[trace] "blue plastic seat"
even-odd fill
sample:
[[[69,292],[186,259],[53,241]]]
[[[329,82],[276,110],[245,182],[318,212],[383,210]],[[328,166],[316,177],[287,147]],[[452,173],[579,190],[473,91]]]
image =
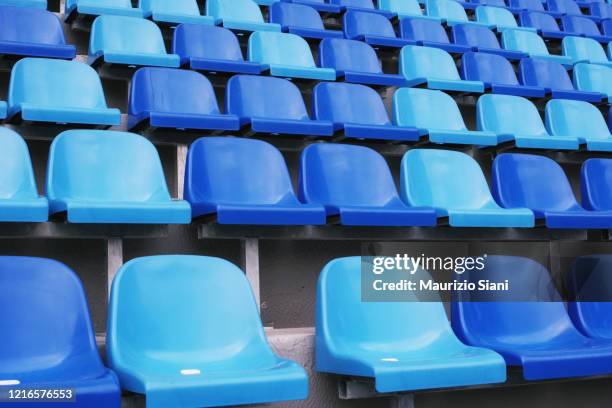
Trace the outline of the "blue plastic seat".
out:
[[[452,56],[444,50],[437,48],[417,46],[406,46],[402,48],[400,55],[400,71],[407,80],[408,86],[414,86],[424,84],[431,89],[438,89],[451,91],[480,93],[484,92],[485,88],[483,83],[479,81],[462,80],[460,76]]]
[[[408,40],[398,38],[392,23],[387,17],[376,13],[353,11],[347,11],[343,17],[343,30],[346,38],[363,41],[373,46],[397,48],[410,43]]]
[[[262,31],[258,31],[251,34],[249,38],[249,60],[263,65],[265,70],[269,70],[270,74],[274,76],[299,78],[317,80],[329,80],[334,81],[336,78],[336,73],[334,69],[317,67],[308,43],[301,37],[297,35],[288,33],[281,33]]]
[[[37,189],[28,147],[22,138],[17,133],[3,126],[0,131],[0,222],[42,222],[47,221],[49,212],[47,199],[39,196]]]
[[[547,7],[548,11],[553,12],[560,14],[567,15],[579,15],[577,16],[583,15],[579,5],[573,0],[546,0]]]
[[[230,79],[226,88],[226,113],[237,115],[240,119],[241,126],[249,125],[252,132],[259,133],[287,134],[327,136],[331,136],[334,132],[332,122],[310,120],[302,95],[296,85],[286,79],[243,75],[236,75]]]
[[[0,0],[0,5],[6,6],[25,7],[32,8],[47,9],[47,0]]]
[[[338,217],[340,223],[344,225],[377,226],[436,226],[436,214],[432,208],[406,206],[400,199],[389,168],[383,157],[375,151],[367,147],[335,144],[312,144],[303,150],[301,157],[301,169],[299,179],[300,200],[311,204],[324,206],[329,217]]]
[[[180,67],[180,56],[167,53],[160,28],[153,22],[145,19],[130,17],[104,15],[96,18],[92,26],[90,38],[88,63],[94,67],[103,63],[136,66],[151,66]]]
[[[336,4],[331,4],[324,0],[280,0],[281,2],[285,2],[305,5],[313,8],[321,12],[326,13],[339,14],[343,11],[342,7]],[[277,1],[273,0],[271,1]]]
[[[265,22],[261,10],[257,4],[251,0],[206,0],[206,14],[215,18],[218,24],[222,24],[225,28],[242,31],[281,31],[281,26],[277,24]]]
[[[583,144],[586,144],[587,150],[592,151],[612,151],[612,135],[602,114],[597,107],[587,102],[557,99],[549,101],[546,106],[546,125],[551,134],[557,136],[564,136],[576,138]]]
[[[596,211],[612,211],[612,190],[610,182],[612,175],[612,160],[608,159],[598,159],[592,158],[587,160],[582,164],[581,175],[581,195],[583,207],[589,210]]]
[[[344,81],[364,84],[384,86],[401,86],[406,84],[406,80],[403,75],[391,74],[385,74],[382,69],[381,64],[375,50],[368,44],[362,41],[339,39],[325,39],[319,43],[319,62],[321,67],[331,68],[335,70],[338,79],[344,79]]]
[[[330,3],[340,6],[343,10],[350,11],[361,11],[380,14],[388,18],[394,17],[396,15],[393,13],[376,7],[373,0],[329,0]]]
[[[612,36],[612,18],[610,18],[602,21],[601,24],[603,34],[607,36]]]
[[[591,38],[573,37],[565,37],[562,42],[563,53],[574,61],[575,63],[580,62],[586,62],[592,64],[599,64],[612,67],[612,61],[608,60],[606,53],[600,43]]]
[[[437,149],[412,149],[407,152],[402,159],[400,181],[402,199],[410,205],[432,207],[436,209],[438,217],[447,217],[449,225],[453,227],[534,227],[534,216],[532,212],[525,208],[507,209],[502,208],[494,201],[483,173],[478,163],[472,158],[464,153]]]
[[[530,11],[522,11],[519,15],[519,20],[522,27],[529,27],[535,29],[543,38],[552,39],[561,39],[569,34],[561,30],[557,21],[554,16],[546,12]]]
[[[277,1],[270,6],[270,22],[279,24],[284,32],[288,32],[294,34],[307,38],[321,39],[326,38],[343,38],[344,35],[342,31],[326,29],[319,13],[311,7],[305,5],[289,3]]]
[[[50,122],[99,125],[119,125],[121,120],[119,109],[108,109],[100,79],[94,70],[89,66],[80,62],[51,59],[25,58],[16,63],[12,71],[9,89],[8,118],[14,121]]]
[[[562,300],[545,267],[528,258],[510,256],[488,255],[484,270],[466,272],[462,277],[473,284],[484,278],[494,282],[509,281],[510,291],[490,291],[456,292],[456,300],[452,304],[452,326],[460,339],[470,345],[486,347],[499,352],[510,366],[521,367],[523,377],[527,380],[536,380],[609,374],[612,370],[612,342],[585,338],[572,323]]]
[[[341,131],[346,138],[374,139],[400,141],[419,141],[419,133],[417,129],[406,128],[393,126],[380,95],[372,89],[364,85],[344,83],[320,83],[313,89],[313,110],[315,118],[319,120],[333,122],[335,131]]]
[[[74,400],[69,402],[54,402],[55,406],[82,408],[120,408],[121,396],[119,382],[115,374],[103,365],[98,352],[83,286],[75,273],[66,266],[54,260],[39,258],[1,256],[0,261],[0,307],[7,312],[0,315],[0,330],[3,334],[3,345],[0,349],[0,377],[6,382],[18,384],[11,388],[28,389],[73,389]],[[45,404],[31,402],[20,402],[19,406],[34,407]],[[16,404],[7,402],[4,407]]]
[[[565,31],[574,35],[588,37],[604,43],[609,42],[612,38],[602,35],[596,22],[586,17],[576,16],[566,16],[561,17],[562,24]]]
[[[494,32],[486,26],[482,26],[471,24],[458,24],[453,26],[451,31],[454,43],[460,45],[469,46],[471,50],[486,53],[500,55],[508,59],[514,60],[523,58],[528,55],[522,52],[502,49]]]
[[[554,135],[549,134],[535,105],[527,99],[518,96],[486,94],[480,97],[477,103],[477,124],[479,130],[492,132],[512,138],[516,146],[521,148],[578,150],[580,142],[576,135]]]
[[[419,4],[418,0],[378,0],[378,5],[380,10],[384,10],[395,14],[401,19],[405,17],[426,17],[423,12]]]
[[[0,6],[0,54],[16,56],[29,56],[53,58],[71,59],[76,56],[76,47],[66,43],[61,20],[52,13],[42,9],[20,7]]]
[[[544,6],[541,0],[510,0],[510,5],[516,9],[532,11],[544,12],[545,10]]]
[[[227,130],[238,130],[240,126],[238,118],[233,115],[227,115],[221,114],[213,88],[209,80],[201,74],[191,71],[166,68],[145,67],[138,70],[133,76],[130,87],[128,129],[139,128],[145,126],[166,128]]]
[[[196,0],[174,0],[170,1],[164,0],[139,0],[139,6],[143,11],[145,17],[150,18],[154,21],[165,24],[179,24],[183,23],[190,24],[196,24],[215,25],[215,19],[210,16],[201,16],[199,8]]]
[[[513,14],[507,9],[499,7],[485,6],[478,6],[476,9],[476,20],[481,23],[491,27],[495,27],[499,32],[507,29],[518,29],[533,30],[529,28],[519,27]]]
[[[512,65],[508,60],[499,55],[484,53],[469,52],[464,54],[461,60],[461,67],[462,77],[467,80],[474,80],[483,82],[486,88],[496,94],[503,94],[539,98],[546,96],[546,91],[543,87],[527,86],[521,85],[517,78]]]
[[[422,136],[428,135],[429,141],[435,143],[468,144],[493,146],[511,139],[504,139],[491,132],[471,131],[467,129],[458,106],[452,97],[440,91],[410,88],[402,88],[395,92],[393,99],[393,122],[398,126],[417,128]]]
[[[70,130],[62,133],[54,139],[50,150],[46,186],[46,194],[49,200],[51,214],[66,213],[68,222],[77,223],[175,224],[191,223],[191,214],[189,204],[183,201],[173,201],[170,196],[158,152],[150,142],[141,136],[125,132],[90,130]]]
[[[523,30],[507,29],[502,32],[502,44],[505,49],[510,50],[524,52],[532,58],[546,59],[558,62],[564,65],[571,65],[573,62],[572,58],[565,55],[556,55],[550,54],[548,49],[543,39],[535,32]]]
[[[547,228],[584,229],[604,229],[612,227],[612,211],[588,211],[579,205],[575,197],[568,179],[563,170],[556,162],[548,157],[524,154],[505,154],[498,155],[494,161],[492,174],[494,195],[498,203],[506,208],[527,207],[533,211],[537,220],[544,220]]]
[[[452,44],[445,29],[440,22],[432,19],[424,19],[420,18],[402,18],[400,21],[400,29],[401,37],[410,41],[414,44],[430,47],[439,48],[450,53],[463,53],[469,51],[471,47],[464,45]]]
[[[467,23],[474,24],[475,22],[469,20],[466,12],[463,6],[459,2],[452,0],[425,0],[427,16],[436,18],[441,20],[450,26],[457,24]]]
[[[612,67],[601,65],[582,63],[574,65],[573,76],[574,87],[582,91],[602,93],[607,96],[608,100],[612,100]]]
[[[190,24],[181,24],[174,30],[173,53],[180,55],[181,65],[186,66],[194,70],[250,74],[260,74],[264,68],[261,64],[245,61],[238,39],[233,32],[225,28]]]
[[[154,408],[177,407],[207,407],[306,399],[308,392],[308,379],[305,370],[295,362],[279,357],[268,344],[250,285],[244,273],[234,264],[219,258],[182,255],[139,257],[121,267],[114,280],[110,297],[107,348],[108,363],[116,372],[124,389],[145,395],[147,407]]]
[[[593,2],[589,3],[589,7],[590,15],[603,19],[612,19],[612,4],[603,2]]]
[[[142,9],[132,7],[131,0],[66,0],[65,7],[65,14],[64,14],[66,22],[70,22],[81,15],[88,16],[111,15],[126,16],[131,17],[142,18],[146,15]]]
[[[607,96],[598,92],[588,92],[576,90],[566,69],[560,64],[554,61],[534,58],[525,58],[520,61],[519,68],[519,75],[522,83],[529,86],[542,87],[546,89],[547,93],[553,98],[579,100],[598,103]]]
[[[422,302],[415,299],[404,302],[383,301],[379,302],[362,302],[361,294],[362,257],[348,257],[333,260],[325,266],[320,275],[317,288],[316,325],[316,371],[343,375],[373,378],[376,391],[383,393],[504,382],[506,377],[505,364],[499,355],[484,348],[467,347],[456,337],[451,328],[441,301]],[[418,275],[431,278],[427,272],[421,270]],[[404,324],[395,324],[397,319]]]

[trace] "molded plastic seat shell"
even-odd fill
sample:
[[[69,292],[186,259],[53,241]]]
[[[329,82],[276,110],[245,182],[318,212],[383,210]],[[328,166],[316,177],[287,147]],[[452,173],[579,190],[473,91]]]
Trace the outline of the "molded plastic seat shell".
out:
[[[612,4],[603,2],[590,2],[589,5],[590,15],[603,19],[612,19]]]
[[[425,19],[420,17],[418,18],[402,18],[400,21],[400,33],[401,37],[410,41],[414,44],[430,47],[439,48],[450,53],[462,53],[470,50],[470,47],[463,45],[452,44],[445,29],[440,22],[432,19]]]
[[[573,83],[576,88],[582,91],[602,93],[607,96],[608,100],[612,100],[612,67],[595,64],[579,63],[574,66],[573,75]]]
[[[55,138],[50,148],[46,187],[46,193],[50,203],[50,214],[66,212],[68,222],[79,223],[172,224],[180,224],[191,223],[190,205],[184,201],[173,201],[170,196],[159,156],[155,147],[147,140],[141,136],[125,132],[89,130],[70,130],[62,133]]]
[[[612,190],[610,182],[612,178],[612,160],[608,159],[600,159],[592,158],[587,160],[582,164],[581,175],[581,195],[584,208],[595,211],[612,211]]]
[[[130,0],[66,0],[65,7],[65,14],[64,14],[66,22],[70,22],[75,19],[78,15],[98,16],[101,15],[116,15],[121,16],[141,18],[145,17],[145,14],[143,10],[139,8],[133,8]]]
[[[502,49],[494,32],[486,26],[482,26],[471,24],[457,24],[452,27],[452,31],[453,41],[457,44],[466,46],[471,48],[471,50],[486,53],[497,54],[509,59],[520,59],[528,56],[522,52]]]
[[[579,16],[583,15],[579,5],[573,0],[546,0],[547,8],[550,12],[553,12],[565,15],[575,15]]]
[[[426,17],[423,12],[417,0],[378,0],[378,5],[380,10],[384,10],[395,14],[401,19],[405,17]]]
[[[394,28],[390,20],[383,15],[369,12],[347,11],[343,17],[343,26],[344,36],[348,39],[363,41],[374,46],[396,48],[409,44],[410,42],[404,39],[398,38]]]
[[[206,15],[211,16],[216,19],[217,24],[222,24],[225,28],[242,31],[281,31],[281,26],[278,24],[265,22],[261,10],[257,4],[251,0],[206,0]]]
[[[487,6],[478,6],[475,11],[476,19],[480,23],[491,27],[495,27],[498,31],[502,31],[508,29],[533,30],[529,28],[519,27],[513,14],[506,8]]]
[[[196,0],[174,0],[170,1],[164,0],[139,0],[139,6],[143,11],[145,16],[159,23],[176,24],[186,23],[189,24],[196,24],[215,25],[215,19],[210,16],[202,16]]]
[[[544,40],[535,32],[513,29],[507,29],[502,32],[502,44],[505,49],[523,52],[527,54],[532,58],[547,59],[555,61],[564,65],[570,65],[573,63],[573,59],[565,55],[556,55],[550,54]]]
[[[304,38],[312,38],[316,39],[331,38],[344,38],[343,31],[329,30],[325,28],[323,21],[319,13],[311,7],[304,5],[276,1],[270,7],[270,21],[280,25],[283,31],[298,35]]]
[[[559,39],[571,34],[572,33],[567,33],[561,30],[555,17],[547,12],[533,11],[522,11],[519,16],[520,26],[533,28],[537,30],[538,34],[545,38],[555,39]]]
[[[570,57],[575,63],[580,62],[585,62],[593,64],[598,64],[612,67],[612,61],[609,61],[605,51],[600,43],[591,38],[573,37],[565,37],[562,42],[562,47],[564,55]]]
[[[457,24],[466,23],[475,24],[478,22],[470,21],[464,8],[459,2],[452,0],[425,0],[427,16],[439,19],[450,26]]]
[[[568,15],[562,17],[561,21],[565,31],[572,34],[591,38],[601,42],[606,43],[612,39],[612,38],[602,35],[596,22],[589,18],[578,16],[566,16]]]
[[[323,0],[280,0],[281,2],[285,2],[305,5],[311,7],[320,12],[327,13],[335,14],[339,14],[343,11],[342,7],[336,4],[331,4]],[[277,1],[275,0],[271,0],[272,2]],[[265,0],[263,1],[269,1]]]
[[[47,9],[47,0],[0,0],[0,5],[12,6],[19,7],[25,7],[32,8]]]

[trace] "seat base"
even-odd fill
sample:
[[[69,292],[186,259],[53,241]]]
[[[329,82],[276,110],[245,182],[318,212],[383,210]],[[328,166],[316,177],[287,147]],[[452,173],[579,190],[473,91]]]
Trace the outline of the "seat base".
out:
[[[545,211],[544,215],[546,226],[549,228],[572,229],[607,229],[612,228],[612,212],[586,211],[573,210],[564,212],[558,211]]]
[[[76,48],[74,45],[58,44],[54,45],[31,43],[27,43],[8,41],[0,41],[0,54],[35,57],[67,59],[72,59],[76,57]]]
[[[67,211],[67,221],[73,223],[100,223],[123,224],[189,224],[191,220],[191,209],[188,203],[184,201],[152,202],[135,203],[131,202],[115,202],[81,201],[73,201],[64,202],[51,201],[51,214]]]
[[[547,135],[514,135],[515,145],[521,148],[551,149],[568,150],[578,150],[580,143],[577,138]]]
[[[187,129],[220,130],[240,130],[240,125],[238,117],[231,115],[211,115],[183,114],[164,112],[151,112],[140,115],[130,115],[128,119],[128,128],[132,129],[136,127],[148,118],[149,123],[151,127]]]
[[[529,209],[496,209],[487,208],[483,209],[472,210],[462,209],[448,209],[449,225],[453,227],[507,227],[530,228],[534,227],[535,223],[534,215]]]
[[[405,141],[419,141],[420,137],[418,130],[415,128],[374,125],[367,125],[347,123],[343,125],[344,135],[347,138],[358,138],[378,140]]]
[[[254,118],[250,119],[252,131],[256,132],[301,135],[310,136],[333,136],[333,125],[331,122],[310,120],[289,120],[275,119]]]
[[[258,63],[247,61],[230,61],[224,60],[204,59],[192,57],[193,58],[187,58],[182,60],[182,64],[189,63],[190,69],[217,72],[222,72],[259,75],[263,71],[265,67]]]
[[[0,222],[44,222],[48,220],[49,209],[47,199],[42,197],[28,200],[6,200],[0,199]]]
[[[336,73],[334,69],[327,68],[305,67],[293,66],[287,65],[271,64],[269,67],[270,74],[274,76],[318,80],[322,80],[335,81],[336,77]]]
[[[220,224],[251,225],[324,225],[326,221],[325,211],[323,207],[315,205],[301,204],[297,204],[293,206],[285,205],[249,205],[221,204],[217,205],[192,203],[194,217],[210,214],[216,211],[217,221]]]
[[[433,227],[437,224],[436,214],[434,210],[430,208],[418,207],[392,208],[378,207],[341,207],[336,210],[339,214],[341,224],[345,225],[360,226],[427,226]]]
[[[100,125],[111,126],[120,124],[121,120],[121,112],[117,109],[70,108],[39,106],[28,103],[23,103],[9,111],[9,116],[12,117],[20,113],[22,120],[28,121],[79,124]]]

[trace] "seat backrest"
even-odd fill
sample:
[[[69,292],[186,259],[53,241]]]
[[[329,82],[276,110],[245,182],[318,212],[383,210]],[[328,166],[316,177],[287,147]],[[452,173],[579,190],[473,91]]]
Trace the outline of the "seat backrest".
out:
[[[361,41],[331,38],[327,38],[319,43],[319,61],[321,67],[332,68],[339,72],[349,71],[379,74],[383,73],[381,65],[375,50],[368,44]]]
[[[0,200],[21,199],[33,199],[38,197],[38,193],[30,156],[28,148],[24,140],[15,132],[3,126],[0,130]]]
[[[602,31],[604,35],[608,36],[612,36],[612,16],[611,18],[604,20],[601,23]]]
[[[236,35],[231,31],[222,27],[204,25],[202,24],[182,24],[175,28],[173,44],[173,52],[179,55],[183,58],[197,58],[218,60],[235,61],[240,62],[245,60]]]
[[[143,18],[109,15],[103,15],[96,18],[92,26],[90,37],[89,54],[93,56],[102,52],[106,53],[115,52],[123,53],[166,54],[166,50],[161,31],[157,25],[153,22]]]
[[[217,19],[225,19],[248,22],[261,23],[265,22],[260,7],[252,0],[206,0],[206,15],[211,16]]]
[[[527,99],[519,96],[495,94],[487,94],[479,97],[477,104],[477,123],[479,129],[494,132],[498,134],[507,135],[509,134],[527,136],[548,135],[541,117],[535,105]]]
[[[114,202],[169,201],[170,197],[160,159],[157,151],[153,144],[143,137],[132,133],[111,131],[91,130],[68,130],[55,137],[50,149],[46,187],[46,194],[51,200],[59,198],[64,199],[89,200]]]
[[[344,123],[378,125],[391,125],[390,120],[383,102],[379,94],[374,90],[365,85],[346,83],[321,82],[315,87],[313,93],[313,111],[316,119],[321,120],[330,121],[334,123]]]
[[[389,168],[384,158],[377,152],[367,147],[350,145],[334,144],[312,144],[303,150],[301,157],[301,167],[299,183],[299,193],[302,201],[329,206],[365,206],[382,207],[395,202],[399,202],[399,197]]]
[[[342,6],[349,7],[356,7],[368,9],[375,9],[374,5],[373,0],[330,0],[330,3]]]
[[[527,86],[535,86],[558,90],[574,90],[572,81],[566,69],[559,62],[543,59],[533,58],[522,58],[519,64],[519,74],[521,82]]]
[[[129,102],[129,114],[139,114],[143,112],[165,112],[181,114],[220,114],[216,96],[211,82],[203,75],[194,71],[167,68],[145,67],[138,70],[134,75],[131,82]]]
[[[278,360],[268,345],[251,288],[245,275],[237,266],[220,258],[184,255],[167,255],[138,258],[125,264],[119,271],[114,279],[109,303],[108,344],[107,348],[112,366],[118,366],[142,363],[142,356],[159,355],[171,355],[172,363],[178,365],[177,372],[182,367],[189,368],[196,364],[210,364],[219,367],[224,362],[238,356],[231,363],[232,369],[241,370],[253,366],[254,361],[265,366],[273,366]]]
[[[405,16],[409,16],[413,15],[415,16],[422,15],[423,11],[420,6],[418,0],[378,0],[379,9],[395,13],[399,15]]]
[[[426,0],[426,8],[428,16],[457,21],[463,21],[468,22],[469,20],[465,10],[461,4],[453,0]]]
[[[463,78],[467,80],[475,80],[487,83],[491,83],[509,85],[519,85],[517,78],[511,63],[503,57],[498,55],[478,52],[466,52],[462,57],[461,69]]]
[[[543,12],[545,10],[543,4],[541,0],[510,0],[510,7],[520,8],[521,9],[535,11],[539,11]]]
[[[250,35],[249,40],[248,54],[250,61],[258,62],[264,64],[273,64],[288,65],[304,67],[316,67],[316,65],[308,44],[303,38],[295,34],[266,31],[256,31]]]
[[[400,54],[400,72],[407,78],[426,78],[450,80],[461,80],[454,61],[451,55],[442,49],[430,47],[412,46],[408,45],[403,47]]]
[[[608,211],[612,210],[612,174],[612,159],[607,159],[592,158],[586,160],[583,164],[581,171],[581,187],[582,203],[584,207],[591,210]]]
[[[139,8],[146,12],[153,13],[165,13],[173,15],[176,14],[197,16],[201,14],[196,0],[172,0],[170,3],[166,0],[139,0]]]
[[[608,19],[612,18],[612,5],[608,3],[602,2],[590,2],[589,5],[591,15],[604,19]]]
[[[564,14],[573,15],[582,15],[580,8],[577,3],[573,0],[547,0],[547,7],[549,11],[556,12]]]
[[[62,367],[73,375],[85,377],[90,376],[103,375],[105,370],[98,355],[87,303],[82,285],[76,274],[65,265],[51,259],[4,256],[0,258],[0,308],[7,312],[0,315],[0,330],[3,334],[0,352],[0,376],[5,379],[26,379],[32,383],[49,381],[47,370]]]
[[[557,99],[553,99],[548,102],[546,106],[546,121],[547,127],[553,135],[568,136],[585,136],[589,139],[608,139],[612,140],[612,137],[602,113],[593,105],[587,102],[581,101]]]
[[[400,20],[400,29],[401,37],[413,41],[427,41],[447,44],[450,42],[446,31],[439,22],[432,19],[414,18],[404,18]]]
[[[576,88],[583,91],[598,92],[606,94],[610,97],[612,96],[612,68],[602,65],[581,63],[574,65],[573,76],[573,83]]]
[[[0,6],[0,41],[6,41],[23,43],[59,45],[66,43],[61,20],[55,15],[48,11],[35,8]]]
[[[402,158],[400,182],[402,199],[414,206],[426,206],[438,209],[479,209],[493,206],[494,202],[485,177],[478,163],[471,157],[461,152],[437,149],[411,149]]]
[[[287,3],[278,1],[274,3],[270,6],[270,22],[285,26],[306,28],[318,30],[324,30],[325,27],[319,13],[314,8],[300,4]]]
[[[473,47],[477,47],[493,49],[499,49],[501,48],[498,40],[494,32],[490,29],[486,27],[473,24],[457,24],[452,27],[452,33],[454,41],[457,44]]]
[[[499,27],[510,28],[517,27],[517,23],[513,14],[508,10],[504,8],[499,7],[485,6],[478,6],[476,9],[476,17],[477,21],[483,23],[488,24],[495,25]]]
[[[542,31],[555,32],[559,32],[560,30],[559,26],[556,19],[551,15],[545,12],[531,11],[522,11],[519,15],[519,19],[523,27],[531,27]]]
[[[392,24],[388,18],[381,14],[348,10],[343,17],[343,29],[346,38],[351,39],[366,35],[395,38],[396,34]]]
[[[562,46],[563,54],[570,57],[576,61],[587,61],[593,63],[603,62],[608,63],[609,61],[603,48],[599,42],[591,38],[567,36],[562,41]]]
[[[496,157],[493,164],[492,178],[493,182],[493,192],[497,202],[507,208],[527,208],[539,211],[551,210],[558,211],[563,211],[577,208],[578,205],[568,179],[560,165],[550,158],[536,155],[512,153],[505,153]]]
[[[562,16],[561,20],[565,31],[590,36],[600,36],[601,34],[597,25],[592,19],[586,17],[576,16],[569,16],[565,15],[567,16]]]
[[[255,117],[264,118],[308,120],[309,116],[302,96],[296,85],[286,79],[245,75],[236,75],[229,80],[226,89],[226,112],[245,118],[251,118]]]
[[[72,108],[106,108],[107,106],[100,78],[93,68],[83,63],[72,61],[36,58],[24,58],[14,65],[11,75],[8,100],[10,106],[15,106],[21,103],[30,103],[45,106]]]
[[[537,33],[525,30],[515,29],[507,29],[502,32],[502,44],[505,49],[524,52],[531,55],[549,55],[548,49],[544,41]]]
[[[393,102],[393,116],[394,122],[399,126],[415,127],[423,129],[467,130],[458,106],[452,97],[440,91],[414,88],[401,88],[394,93]]]
[[[221,204],[240,204],[269,205],[297,202],[285,160],[276,148],[264,141],[239,138],[206,137],[199,139],[191,145],[188,153],[185,176],[185,199],[192,203],[205,202]]]

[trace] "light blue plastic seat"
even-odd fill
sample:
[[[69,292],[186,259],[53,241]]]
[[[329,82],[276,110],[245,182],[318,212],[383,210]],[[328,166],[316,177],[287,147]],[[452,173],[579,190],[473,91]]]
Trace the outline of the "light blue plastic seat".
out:
[[[459,2],[452,0],[425,0],[427,16],[439,19],[450,26],[457,24],[466,23],[474,24],[477,22],[470,21],[463,6]]]
[[[402,48],[400,55],[400,71],[407,80],[407,86],[425,85],[430,89],[437,89],[451,91],[481,93],[485,91],[485,87],[482,81],[472,81],[462,80],[452,57],[448,52],[438,48],[408,45]]]
[[[575,87],[581,91],[596,92],[604,94],[607,96],[608,100],[612,100],[612,67],[601,65],[582,63],[574,65],[573,76],[573,82]]]
[[[245,275],[237,266],[223,259],[203,256],[170,255],[139,258],[130,261],[121,268],[114,279],[109,302],[107,352],[108,363],[116,372],[124,389],[145,395],[148,408],[182,407],[186,408],[237,405],[306,399],[308,394],[308,380],[305,370],[295,362],[277,356],[268,344],[250,285]]]
[[[190,24],[196,24],[215,25],[215,19],[210,16],[201,16],[199,8],[196,0],[139,0],[139,7],[143,10],[145,17],[150,18],[158,23],[175,24],[179,24],[183,23]]]
[[[236,75],[230,79],[226,88],[225,111],[239,117],[241,126],[250,126],[251,131],[255,133],[292,134],[311,136],[332,136],[334,132],[332,123],[327,121],[311,120],[300,92],[296,85],[286,79],[269,77],[242,75]]]
[[[128,129],[150,127],[189,129],[237,130],[241,127],[237,116],[221,114],[212,85],[204,75],[193,71],[154,67],[146,67],[138,70],[132,77],[129,96],[129,106]]]
[[[609,181],[612,180],[612,160],[608,159],[594,158],[584,161],[581,171],[581,195],[584,208],[594,211],[612,211],[612,183]]]
[[[151,142],[138,135],[125,132],[90,130],[70,130],[62,133],[55,138],[50,149],[46,185],[46,194],[49,200],[51,214],[66,213],[68,222],[77,223],[173,224],[185,224],[191,221],[190,205],[184,201],[173,201],[169,193],[158,152]]]
[[[466,126],[458,106],[452,97],[440,91],[410,88],[401,88],[395,92],[393,99],[393,120],[397,126],[417,128],[422,136],[427,135],[431,143],[469,144],[493,146],[511,139],[505,139],[491,132],[477,131],[469,131]]]
[[[488,131],[513,138],[516,146],[521,148],[579,150],[580,139],[575,135],[553,135],[549,134],[535,105],[527,99],[519,96],[486,94],[480,97],[477,103],[477,125],[479,130]]]
[[[556,55],[550,54],[548,49],[543,39],[535,32],[517,29],[507,29],[502,31],[502,44],[505,49],[510,50],[524,52],[532,58],[547,59],[552,60],[567,66],[571,66],[573,62],[572,58],[564,55]]]
[[[303,38],[297,35],[288,33],[280,33],[265,31],[256,31],[249,36],[249,60],[263,65],[264,69],[269,69],[270,74],[274,76],[300,78],[318,80],[329,80],[334,81],[336,78],[336,73],[334,69],[317,67],[308,44]]]
[[[509,366],[522,368],[522,375],[525,381],[601,375],[612,373],[612,342],[590,339],[582,335],[571,322],[564,304],[546,267],[528,258],[510,256],[488,255],[483,271],[468,271],[461,277],[472,283],[485,279],[495,282],[509,281],[509,291],[470,291],[455,292],[455,300],[452,304],[452,324],[454,330],[462,341],[473,346],[490,348],[501,354]]]
[[[398,38],[392,23],[387,17],[376,13],[353,11],[347,11],[343,17],[343,31],[346,38],[355,40],[364,41],[373,46],[395,48],[410,44],[408,40]]]
[[[405,17],[426,17],[423,12],[418,1],[416,0],[379,0],[378,5],[380,10],[384,10],[395,14],[401,19]]]
[[[340,223],[344,225],[377,226],[435,226],[437,221],[434,209],[422,207],[409,207],[400,200],[391,172],[385,160],[379,153],[368,147],[337,144],[312,144],[302,151],[299,181],[300,200],[307,203],[324,206],[329,217],[337,217]]]
[[[28,148],[24,140],[17,133],[3,126],[0,130],[0,222],[42,222],[47,221],[49,212],[47,199],[39,196]]]
[[[222,24],[225,28],[242,31],[281,31],[281,26],[278,24],[265,22],[261,10],[257,4],[251,0],[206,0],[206,15],[211,16],[216,19],[217,25]]]
[[[612,151],[612,135],[602,114],[597,107],[587,102],[558,99],[549,101],[546,106],[546,124],[548,129],[552,135],[576,138],[582,143],[586,145],[588,151]]]
[[[45,390],[60,396],[59,390],[72,391],[73,400],[62,400],[56,397],[50,404],[56,407],[93,408],[121,408],[121,391],[117,376],[103,365],[98,350],[83,286],[76,274],[65,265],[52,259],[25,257],[1,256],[0,261],[0,308],[5,311],[0,317],[0,330],[3,334],[0,352],[0,377],[3,383],[3,393],[8,394],[8,389]],[[17,402],[2,402],[3,407],[19,406],[30,408],[37,408],[47,404],[34,398]]]
[[[131,0],[66,0],[65,7],[65,14],[64,14],[66,22],[70,22],[81,15],[86,16],[115,15],[142,18],[146,15],[141,8],[136,8],[132,7]]]
[[[612,61],[608,60],[606,53],[600,43],[591,38],[578,37],[568,36],[563,39],[562,44],[563,54],[572,59],[574,63],[585,62],[592,64],[598,64],[612,67]]]
[[[508,209],[501,208],[493,199],[484,175],[479,165],[473,158],[462,152],[434,149],[412,149],[407,152],[402,159],[400,180],[401,196],[406,203],[413,206],[425,206],[435,208],[438,217],[447,217],[449,225],[453,227],[534,227],[534,214],[529,210],[524,208]]]
[[[532,31],[536,30],[529,28],[519,27],[513,14],[505,8],[489,6],[478,6],[475,11],[476,19],[480,23],[491,27],[495,27],[499,32],[508,29],[524,29]]]
[[[568,33],[575,36],[582,36],[594,39],[602,43],[608,43],[612,38],[602,34],[596,22],[587,17],[577,16],[566,16],[561,17],[561,20],[564,30]]]
[[[451,33],[454,43],[462,46],[470,47],[472,51],[500,55],[508,59],[517,60],[528,56],[524,53],[519,51],[514,51],[502,49],[495,33],[489,27],[472,24],[457,24],[452,27]]]
[[[26,7],[43,9],[47,9],[47,0],[0,0],[0,5],[12,6],[19,7]]]
[[[275,225],[319,225],[327,223],[323,206],[300,203],[294,191],[288,169],[282,154],[273,146],[264,141],[230,137],[206,137],[199,139],[191,145],[187,157],[184,194],[186,200],[190,202],[194,218],[204,216],[215,219],[218,224]]]
[[[564,171],[558,163],[548,157],[536,155],[503,153],[495,158],[492,172],[493,192],[497,202],[505,208],[527,207],[533,211],[537,220],[543,220],[548,228],[577,229],[607,229],[612,227],[612,211],[587,211],[578,204],[569,181]]]
[[[362,257],[337,258],[326,265],[320,274],[317,289],[316,324],[316,371],[351,376],[373,378],[375,390],[381,393],[504,382],[506,377],[506,369],[502,357],[488,349],[467,347],[453,334],[441,301],[422,302],[415,298],[404,302],[383,301],[379,302],[363,302],[361,298]],[[425,279],[432,279],[427,272],[420,270],[418,275]]]
[[[15,121],[49,122],[100,125],[118,125],[121,119],[119,109],[108,109],[100,79],[95,71],[89,66],[80,62],[49,59],[26,58],[17,62],[13,68],[9,87],[8,118]]]
[[[153,22],[145,19],[130,17],[104,15],[96,18],[92,26],[90,38],[88,63],[93,66],[97,66],[103,63],[136,66],[151,66],[180,67],[180,56],[167,53],[160,28]]]
[[[319,13],[313,8],[305,5],[276,1],[271,6],[269,10],[270,21],[281,25],[283,32],[299,35],[304,38],[312,38],[316,39],[331,38],[344,38],[343,32],[338,30],[329,30],[325,28],[323,21]]]

